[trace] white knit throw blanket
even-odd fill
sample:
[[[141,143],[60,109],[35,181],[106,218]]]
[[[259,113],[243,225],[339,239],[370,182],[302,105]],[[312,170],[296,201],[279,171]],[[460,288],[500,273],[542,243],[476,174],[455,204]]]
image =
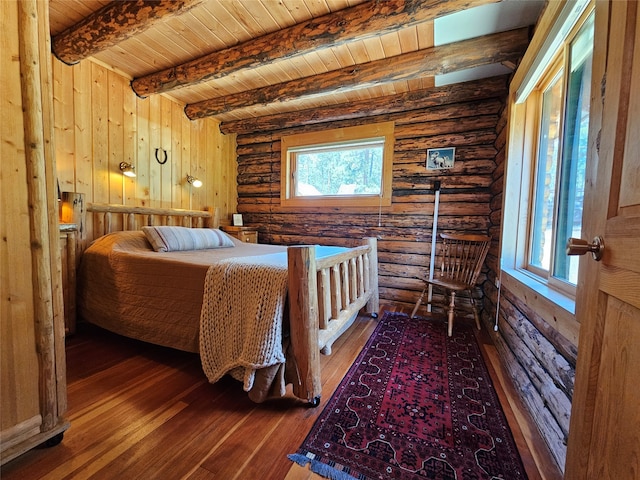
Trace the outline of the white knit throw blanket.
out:
[[[208,379],[212,383],[218,380],[226,373],[243,382],[245,391],[249,391],[253,385],[256,370],[284,362],[285,358],[282,346],[282,324],[287,288],[286,253],[245,258],[232,258],[210,267],[206,275],[201,313],[199,342],[201,362]]]

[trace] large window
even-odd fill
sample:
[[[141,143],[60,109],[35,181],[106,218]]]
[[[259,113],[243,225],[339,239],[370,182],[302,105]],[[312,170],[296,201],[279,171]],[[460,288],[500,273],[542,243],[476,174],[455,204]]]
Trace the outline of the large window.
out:
[[[515,105],[516,118],[511,120],[521,125],[520,136],[516,135],[523,160],[520,178],[520,208],[517,213],[519,220],[516,249],[518,253],[514,267],[519,268],[553,288],[573,296],[578,277],[578,258],[565,255],[565,247],[568,237],[581,237],[583,200],[588,143],[591,72],[593,45],[593,13],[585,12],[573,25],[553,56],[543,65],[527,94]]]
[[[281,201],[282,205],[307,206],[375,206],[390,205],[391,197],[391,168],[393,152],[393,122],[385,123],[282,137],[282,188]]]

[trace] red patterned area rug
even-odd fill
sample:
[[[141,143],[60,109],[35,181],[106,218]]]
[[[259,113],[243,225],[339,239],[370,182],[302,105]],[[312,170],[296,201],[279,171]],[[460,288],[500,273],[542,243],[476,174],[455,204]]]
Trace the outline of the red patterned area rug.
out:
[[[360,479],[455,479],[460,480],[483,479],[527,479],[526,474],[472,330],[461,322],[455,325],[453,337],[446,336],[446,321],[417,317],[411,320],[407,314],[385,312],[374,332],[321,414],[299,450],[288,458],[304,466],[311,463],[311,470],[324,477],[337,480]]]

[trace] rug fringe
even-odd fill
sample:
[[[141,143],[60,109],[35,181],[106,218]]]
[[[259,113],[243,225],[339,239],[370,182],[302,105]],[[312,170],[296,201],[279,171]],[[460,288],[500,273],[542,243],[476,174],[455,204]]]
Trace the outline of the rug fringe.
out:
[[[290,454],[286,457],[303,467],[311,463],[311,471],[325,478],[332,480],[357,480],[352,476],[345,472],[337,469],[329,465],[314,459],[302,453],[298,453],[294,454]],[[314,455],[311,452],[310,455]]]

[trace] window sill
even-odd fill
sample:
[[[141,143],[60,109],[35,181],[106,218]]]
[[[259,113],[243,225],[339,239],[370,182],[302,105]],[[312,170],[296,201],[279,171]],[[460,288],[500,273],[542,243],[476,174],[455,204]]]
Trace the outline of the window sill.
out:
[[[549,287],[528,274],[520,270],[505,268],[502,273],[513,277],[513,279],[525,285],[542,297],[546,298],[549,301],[573,315],[575,314],[575,303],[574,299],[556,290]]]
[[[534,311],[568,340],[574,344],[578,345],[579,325],[575,317],[575,300],[549,287],[531,276],[519,270],[503,267],[501,281],[504,288]]]

